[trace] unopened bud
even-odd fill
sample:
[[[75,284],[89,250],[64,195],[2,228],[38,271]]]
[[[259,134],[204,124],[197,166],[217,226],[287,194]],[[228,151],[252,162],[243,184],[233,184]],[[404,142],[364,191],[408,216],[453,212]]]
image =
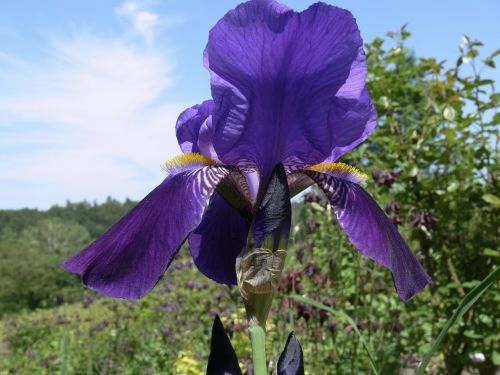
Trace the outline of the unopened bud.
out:
[[[261,326],[265,326],[265,322],[273,299],[278,287],[279,282],[284,265],[286,254],[286,250],[280,249],[273,251],[262,248],[246,250],[236,259],[236,268],[238,284],[249,318],[256,318]]]

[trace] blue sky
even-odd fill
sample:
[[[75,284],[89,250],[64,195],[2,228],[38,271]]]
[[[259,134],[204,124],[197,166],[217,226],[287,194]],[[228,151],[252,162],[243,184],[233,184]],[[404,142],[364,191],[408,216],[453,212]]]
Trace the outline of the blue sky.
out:
[[[231,0],[150,0],[112,1],[23,0],[0,2],[0,208],[45,207],[71,200],[101,201],[109,195],[121,199],[125,198],[140,199],[165,178],[159,165],[179,153],[174,133],[175,122],[180,111],[209,97],[209,77],[202,65],[202,54],[210,27],[227,11],[240,2]],[[499,48],[500,31],[497,18],[500,13],[500,1],[494,0],[425,0],[415,1],[377,0],[342,0],[328,2],[350,10],[356,17],[364,39],[369,41],[406,23],[413,35],[410,44],[419,56],[430,56],[455,62],[462,33],[485,42],[485,53]],[[282,1],[296,10],[306,9],[313,1]]]

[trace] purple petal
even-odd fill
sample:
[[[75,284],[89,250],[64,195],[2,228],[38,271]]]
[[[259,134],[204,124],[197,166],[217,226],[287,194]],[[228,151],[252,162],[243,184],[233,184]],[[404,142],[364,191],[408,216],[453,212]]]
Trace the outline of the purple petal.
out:
[[[235,351],[228,336],[218,315],[215,316],[212,331],[210,355],[209,356],[206,374],[208,375],[240,375],[242,374]]]
[[[259,248],[262,246],[273,251],[277,250],[287,244],[291,226],[291,205],[286,172],[283,165],[279,164],[275,168],[267,185],[263,193],[262,197],[254,213],[251,232],[253,240],[253,246]]]
[[[220,161],[219,157],[215,151],[213,144],[213,135],[214,131],[212,123],[212,116],[209,116],[203,123],[200,128],[199,133],[197,144],[198,144],[199,153],[200,153],[216,161]]]
[[[236,275],[235,266],[236,258],[245,246],[249,228],[249,226],[243,217],[222,198],[219,194],[215,193],[211,198],[209,207],[203,216],[201,223],[189,237],[190,251],[199,270],[208,277],[219,283],[236,285]]]
[[[205,64],[211,73],[212,95],[216,104],[212,117],[214,132],[214,148],[222,161],[229,164],[252,165],[260,169],[265,179],[279,162],[288,165],[311,165],[325,160],[336,147],[350,147],[366,135],[367,122],[372,109],[371,102],[364,90],[366,67],[361,38],[354,17],[347,11],[321,3],[315,4],[302,13],[296,13],[273,1],[259,0],[245,3],[228,13],[211,31],[205,54]],[[347,105],[356,105],[357,121],[351,120]],[[347,119],[347,122],[337,123],[338,119]]]
[[[288,337],[285,347],[278,360],[277,373],[279,375],[304,375],[303,353],[300,344],[296,338],[293,332],[291,332]]]
[[[325,192],[335,212],[337,218],[342,228],[346,233],[351,243],[365,255],[389,269],[392,273],[394,282],[398,293],[403,300],[407,300],[423,289],[428,284],[432,282],[391,221],[370,195],[357,184],[322,173],[308,171],[304,172],[313,179]]]
[[[213,151],[212,138],[211,114],[214,108],[214,102],[211,100],[207,100],[200,104],[187,109],[181,113],[177,121],[176,128],[176,134],[181,150],[185,153],[200,153],[217,160],[215,152]]]
[[[330,155],[326,161],[331,162],[335,161],[365,140],[372,132],[376,126],[377,113],[372,101],[367,90],[364,89],[360,97],[356,98],[336,97],[334,100],[334,105],[332,110],[329,115],[329,120],[332,125],[332,131],[335,135],[335,145]]]
[[[107,296],[131,299],[140,298],[149,292],[162,276],[188,235],[200,222],[205,205],[219,181],[229,173],[227,169],[220,167],[206,167],[185,171],[168,177],[133,209],[114,225],[101,237],[77,255],[62,264],[67,270],[81,275],[85,285]]]

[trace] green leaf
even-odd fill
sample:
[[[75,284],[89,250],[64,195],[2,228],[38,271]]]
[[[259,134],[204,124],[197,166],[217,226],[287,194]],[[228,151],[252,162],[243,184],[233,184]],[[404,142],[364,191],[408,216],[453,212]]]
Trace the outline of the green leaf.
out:
[[[291,298],[295,300],[318,308],[326,311],[334,315],[339,319],[349,324],[354,330],[358,336],[360,341],[368,356],[369,362],[372,369],[375,375],[379,374],[376,368],[375,363],[374,357],[367,343],[362,335],[353,319],[343,312],[332,308],[311,299],[307,297],[299,295],[291,295]]]
[[[390,100],[385,96],[383,96],[379,98],[379,102],[382,107],[386,109],[389,108],[390,104]]]
[[[454,109],[452,107],[448,106],[444,109],[443,114],[443,116],[446,120],[451,121],[452,121],[455,119],[456,113]]]
[[[500,266],[491,273],[476,287],[465,296],[461,301],[459,305],[445,325],[434,342],[431,348],[426,354],[421,363],[415,375],[423,375],[426,368],[435,353],[439,348],[444,338],[449,330],[474,304],[486,291],[491,285],[499,279],[500,275]]]
[[[483,252],[484,255],[492,257],[500,257],[500,251],[495,250],[491,249],[484,249]]]
[[[491,123],[491,125],[495,125],[500,124],[500,112],[495,114],[494,113]]]
[[[486,80],[480,80],[476,82],[476,86],[490,85],[496,83],[493,80],[489,79],[484,79]]]
[[[482,199],[486,202],[490,204],[495,208],[500,208],[500,198],[492,194],[487,193],[482,196]]]
[[[313,210],[322,214],[325,210],[326,209],[319,204],[315,202],[311,202],[310,205]]]
[[[494,351],[492,357],[493,364],[496,366],[500,365],[500,353],[496,351]]]
[[[410,177],[414,177],[418,175],[419,171],[418,167],[416,166],[415,166],[410,170],[409,175]]]
[[[477,287],[480,283],[480,280],[471,280],[473,281],[468,281],[463,283],[462,286],[465,288],[473,288]]]
[[[482,335],[478,334],[471,330],[468,330],[464,332],[464,336],[465,336],[471,339],[481,339],[482,337]]]
[[[490,59],[487,59],[483,61],[485,65],[489,66],[487,67],[495,68],[496,66],[494,61]]]
[[[453,182],[449,184],[447,188],[447,192],[451,193],[456,191],[459,187],[459,183],[457,181],[453,181]]]

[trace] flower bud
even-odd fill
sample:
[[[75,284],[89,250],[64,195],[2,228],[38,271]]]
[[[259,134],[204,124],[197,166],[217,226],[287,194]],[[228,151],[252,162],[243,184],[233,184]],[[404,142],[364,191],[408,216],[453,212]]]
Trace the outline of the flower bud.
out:
[[[239,289],[245,304],[248,319],[254,323],[264,327],[275,294],[278,288],[279,281],[284,265],[288,240],[291,224],[291,206],[286,174],[283,167],[280,163],[274,170],[270,178],[266,189],[262,195],[253,219],[246,247],[236,260],[236,271]]]

